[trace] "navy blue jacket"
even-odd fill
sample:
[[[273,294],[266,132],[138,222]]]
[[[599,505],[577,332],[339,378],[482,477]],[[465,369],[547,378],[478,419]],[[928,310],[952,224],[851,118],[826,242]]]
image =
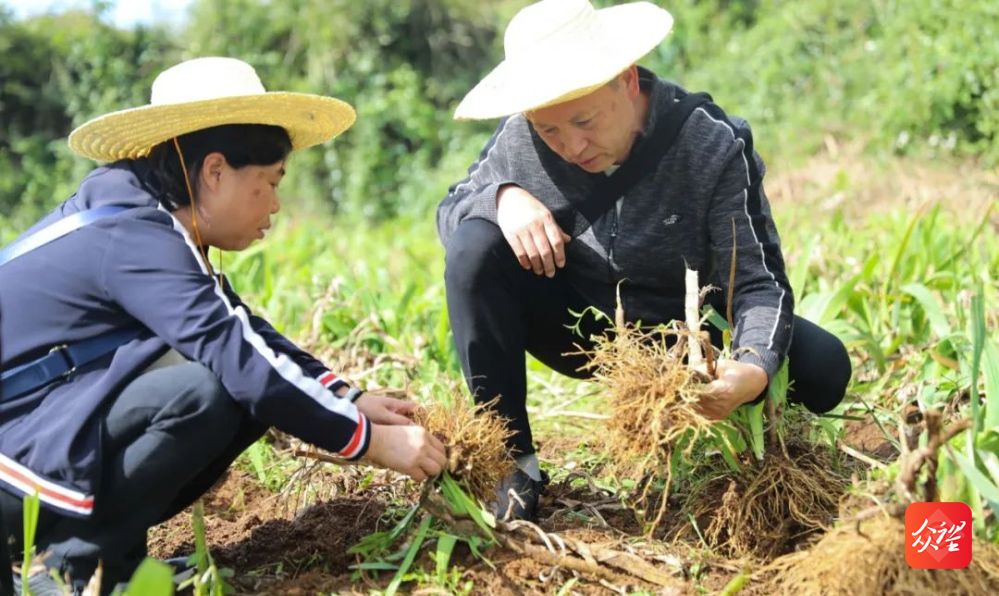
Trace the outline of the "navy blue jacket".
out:
[[[112,354],[81,369],[67,381],[57,382],[13,399],[0,400],[0,487],[21,495],[38,490],[44,505],[84,517],[92,512],[101,475],[103,416],[121,390],[170,348],[212,370],[234,400],[258,420],[351,460],[363,456],[370,438],[370,421],[348,400],[336,397],[329,388],[341,383],[327,367],[277,332],[269,323],[251,313],[227,284],[223,289],[208,272],[192,239],[177,219],[160,206],[149,183],[146,160],[121,161],[93,171],[80,185],[78,192],[35,225],[26,235],[74,212],[109,205],[122,205],[133,208],[90,224],[0,267],[0,369],[6,370],[46,354],[54,346],[78,341],[117,329],[139,328],[141,335]]]

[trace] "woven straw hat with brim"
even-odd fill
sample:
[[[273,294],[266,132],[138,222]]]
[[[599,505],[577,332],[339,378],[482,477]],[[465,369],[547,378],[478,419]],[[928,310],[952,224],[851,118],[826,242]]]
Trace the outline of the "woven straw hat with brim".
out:
[[[154,146],[186,133],[227,124],[262,124],[282,127],[288,132],[293,149],[300,149],[326,142],[349,128],[356,119],[355,111],[349,104],[335,98],[295,92],[267,92],[252,66],[237,59],[221,57],[206,57],[185,61],[162,72],[153,82],[150,104],[103,115],[83,124],[69,135],[69,146],[77,154],[99,161],[112,161],[146,156]]]
[[[505,59],[466,95],[455,111],[455,120],[470,120],[496,118],[529,111],[581,97],[603,86],[656,47],[672,29],[673,19],[667,11],[647,2],[635,2],[597,10],[586,0],[542,0],[523,9],[514,16],[504,33]]]

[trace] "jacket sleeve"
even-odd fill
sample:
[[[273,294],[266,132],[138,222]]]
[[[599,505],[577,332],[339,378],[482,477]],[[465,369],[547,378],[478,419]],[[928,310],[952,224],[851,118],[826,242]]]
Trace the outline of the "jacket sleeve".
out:
[[[241,304],[235,304],[206,272],[194,244],[180,223],[162,210],[152,219],[126,219],[112,229],[101,268],[104,288],[110,304],[116,304],[187,358],[204,364],[218,377],[231,396],[255,418],[311,443],[349,459],[357,459],[366,452],[370,438],[370,422],[349,400],[338,398],[285,353],[272,348],[251,321],[251,316]]]
[[[789,349],[793,320],[793,296],[786,274],[778,235],[762,185],[764,169],[762,161],[752,148],[752,137],[748,127],[735,128],[736,136],[727,154],[718,184],[713,195],[708,217],[711,248],[718,277],[715,281],[727,298],[734,240],[736,248],[736,267],[732,309],[734,321],[733,340],[733,356],[736,360],[762,366],[770,379],[776,372]]]
[[[249,314],[249,320],[252,327],[275,352],[284,354],[301,367],[306,374],[314,378],[332,392],[342,387],[350,384],[331,370],[326,365],[279,332],[264,318],[254,314],[233,289],[223,276],[224,281],[223,288],[234,307],[243,307]]]
[[[467,219],[484,219],[496,223],[496,197],[499,187],[514,181],[509,153],[511,146],[512,124],[512,118],[505,118],[499,124],[477,159],[469,168],[467,177],[450,187],[448,193],[439,206],[437,212],[437,224],[439,237],[443,245],[447,246],[449,237],[461,222]]]

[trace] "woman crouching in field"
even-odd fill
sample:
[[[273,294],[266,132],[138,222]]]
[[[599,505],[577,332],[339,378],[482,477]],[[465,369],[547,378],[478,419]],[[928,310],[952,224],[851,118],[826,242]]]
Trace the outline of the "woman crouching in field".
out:
[[[271,425],[350,460],[361,458],[419,479],[437,474],[446,460],[442,444],[422,428],[410,423],[413,404],[358,391],[247,309],[223,277],[215,274],[205,254],[209,247],[240,251],[263,236],[279,206],[277,191],[289,151],[329,141],[354,123],[354,109],[337,99],[306,94],[265,92],[253,68],[239,60],[203,57],[164,70],[153,84],[151,105],[109,114],[84,124],[70,135],[70,147],[81,156],[112,163],[91,172],[75,194],[0,253],[0,508],[16,554],[20,549],[22,497],[38,492],[42,505],[36,543],[46,567],[69,579],[72,589],[81,589],[101,562],[103,594],[127,579],[145,555],[147,528],[180,512],[208,490],[237,456]],[[34,593],[56,587],[43,568],[31,576]]]

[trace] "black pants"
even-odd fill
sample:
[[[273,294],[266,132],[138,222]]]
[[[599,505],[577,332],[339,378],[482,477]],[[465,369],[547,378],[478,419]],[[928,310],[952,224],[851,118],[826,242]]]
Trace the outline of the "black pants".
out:
[[[569,311],[580,312],[590,306],[557,272],[552,280],[523,269],[497,226],[484,220],[472,219],[460,224],[448,242],[445,278],[449,316],[466,381],[477,402],[485,403],[500,395],[497,412],[510,420],[511,429],[516,431],[509,444],[516,454],[534,453],[534,448],[526,407],[526,351],[557,372],[574,378],[587,378],[589,373],[578,370],[587,362],[583,356],[563,356],[577,344],[584,349],[591,348],[585,338],[607,331],[607,325],[591,316],[583,317],[580,336],[566,327],[577,322]],[[795,316],[789,355],[789,375],[793,384],[788,396],[817,414],[830,410],[842,400],[851,374],[851,366],[845,347],[837,338],[809,321]],[[720,334],[714,334],[713,340],[720,345]]]
[[[47,551],[46,566],[69,576],[75,586],[87,582],[100,560],[103,564],[102,592],[109,593],[116,583],[126,581],[146,554],[146,536],[148,528],[179,513],[203,494],[221,477],[235,458],[267,430],[235,403],[210,370],[194,362],[153,370],[137,378],[122,391],[105,416],[103,477],[96,494],[96,509],[89,519],[72,518],[46,508],[41,511],[35,544],[38,552]],[[7,531],[11,535],[16,559],[22,548],[22,500],[0,490],[0,502]]]

